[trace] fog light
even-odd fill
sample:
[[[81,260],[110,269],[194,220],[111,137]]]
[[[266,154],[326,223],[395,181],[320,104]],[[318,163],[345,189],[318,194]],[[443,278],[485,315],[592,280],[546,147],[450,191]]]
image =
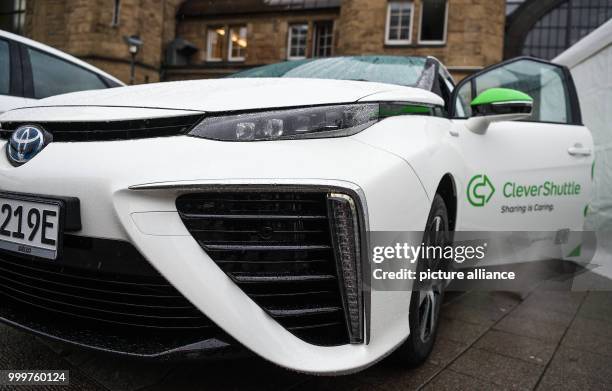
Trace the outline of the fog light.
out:
[[[332,243],[338,272],[338,276],[350,341],[353,345],[364,341],[363,320],[363,306],[361,272],[361,253],[359,245],[359,225],[357,211],[354,201],[351,197],[343,194],[329,193],[327,199],[328,210]]]

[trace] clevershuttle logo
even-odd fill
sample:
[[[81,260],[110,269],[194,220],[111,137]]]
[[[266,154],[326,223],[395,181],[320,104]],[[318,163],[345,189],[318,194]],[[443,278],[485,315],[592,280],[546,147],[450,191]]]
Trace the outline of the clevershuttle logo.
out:
[[[550,179],[538,184],[522,184],[512,181],[505,182],[501,188],[502,198],[509,199],[534,198],[555,197],[576,196],[580,194],[582,190],[581,185],[575,181],[557,182]],[[484,174],[476,174],[469,180],[467,188],[467,198],[470,204],[475,207],[480,207],[484,206],[489,202],[496,191],[495,187],[489,177]]]
[[[493,184],[487,175],[483,174],[473,175],[468,184],[467,191],[467,197],[470,204],[475,207],[481,207],[487,204],[495,192],[495,188]]]

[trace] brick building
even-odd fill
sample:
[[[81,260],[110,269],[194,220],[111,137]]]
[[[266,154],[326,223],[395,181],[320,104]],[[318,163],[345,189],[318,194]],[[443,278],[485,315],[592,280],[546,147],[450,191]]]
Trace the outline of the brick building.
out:
[[[504,38],[505,0],[303,0],[233,0],[221,1],[187,0],[177,10],[177,36],[193,44],[192,51],[176,64],[168,63],[165,68],[165,79],[213,77],[228,74],[244,68],[291,59],[337,55],[379,54],[402,55],[433,55],[448,65],[452,73],[458,78],[502,59]]]
[[[25,22],[22,28],[24,35],[69,53],[104,70],[126,82],[129,80],[131,58],[127,45],[124,41],[124,36],[137,35],[145,42],[136,58],[135,83],[159,82],[164,49],[167,44],[175,38],[175,16],[180,0],[26,0],[20,0],[25,3]]]
[[[433,55],[443,61],[457,78],[501,60],[503,55],[505,12],[506,0],[17,0],[20,11],[14,11],[12,15],[21,21],[19,28],[23,34],[81,58],[127,82],[129,78],[131,57],[124,41],[125,36],[138,35],[144,43],[136,58],[136,83],[222,76],[249,67],[292,59],[338,55],[377,54],[410,55]]]

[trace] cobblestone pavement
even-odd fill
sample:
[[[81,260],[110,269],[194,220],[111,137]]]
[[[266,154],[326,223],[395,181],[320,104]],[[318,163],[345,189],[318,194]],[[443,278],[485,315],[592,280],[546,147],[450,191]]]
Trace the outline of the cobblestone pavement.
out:
[[[50,344],[5,326],[0,326],[0,369],[70,369],[70,388],[55,389],[94,390],[238,390],[275,389],[298,390],[481,390],[511,389],[538,390],[597,390],[612,389],[612,291],[591,291],[573,292],[558,289],[558,283],[551,283],[529,293],[475,292],[449,295],[444,305],[438,338],[433,353],[426,363],[415,369],[399,369],[382,362],[358,374],[336,377],[317,377],[287,371],[256,357],[238,360],[217,362],[193,361],[169,363],[135,361],[68,348],[63,345]]]

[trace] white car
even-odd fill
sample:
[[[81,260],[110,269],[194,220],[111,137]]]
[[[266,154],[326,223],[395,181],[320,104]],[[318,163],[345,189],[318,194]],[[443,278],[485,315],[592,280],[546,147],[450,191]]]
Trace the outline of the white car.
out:
[[[0,113],[14,108],[27,106],[39,99],[61,94],[78,91],[111,88],[125,85],[124,83],[105,72],[72,56],[48,46],[12,33],[0,30]]]
[[[226,79],[163,83],[55,96],[1,115],[0,147],[7,152],[0,157],[0,317],[4,322],[36,334],[104,351],[144,357],[227,354],[242,346],[281,366],[307,373],[336,374],[361,370],[393,352],[408,365],[424,361],[434,343],[443,288],[435,284],[427,291],[371,289],[369,231],[426,231],[447,239],[451,230],[550,231],[582,229],[583,213],[590,196],[593,141],[582,122],[572,78],[565,68],[532,58],[518,58],[483,70],[455,86],[447,71],[435,58],[368,56],[308,60],[264,66]],[[555,207],[540,213],[505,213],[502,207],[526,201]]]

